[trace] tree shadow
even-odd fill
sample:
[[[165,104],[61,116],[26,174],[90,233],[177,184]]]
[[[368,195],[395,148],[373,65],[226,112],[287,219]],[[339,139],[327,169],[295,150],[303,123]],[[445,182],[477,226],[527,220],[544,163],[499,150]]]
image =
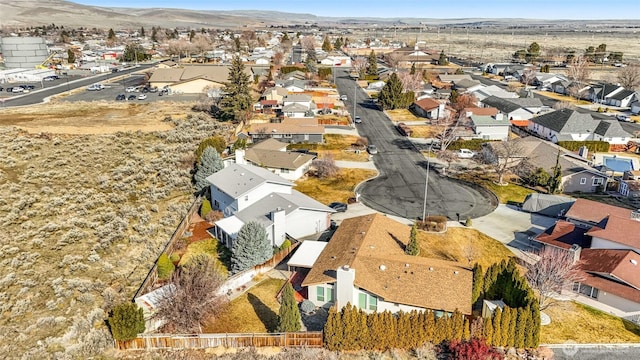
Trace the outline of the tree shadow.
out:
[[[268,332],[273,332],[276,330],[278,321],[278,315],[272,310],[261,300],[257,297],[251,293],[248,293],[248,300],[253,307],[256,314],[265,327]]]
[[[388,233],[391,237],[401,249],[404,252],[406,249],[406,244],[405,244],[399,239],[394,235],[392,233],[388,232]]]

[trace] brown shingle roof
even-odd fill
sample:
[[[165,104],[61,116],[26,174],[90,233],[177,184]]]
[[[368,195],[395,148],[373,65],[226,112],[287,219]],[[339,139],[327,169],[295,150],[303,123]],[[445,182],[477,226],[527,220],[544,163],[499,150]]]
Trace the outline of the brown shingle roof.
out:
[[[594,287],[602,291],[613,294],[618,296],[635,302],[640,304],[640,291],[630,286],[620,283],[595,275],[585,273],[584,279],[581,283]]]
[[[429,98],[425,98],[414,102],[415,105],[421,108],[426,111],[433,109],[438,108],[440,104],[439,102],[433,99]]]
[[[316,119],[285,119],[280,123],[252,124],[248,132],[250,134],[255,134],[264,131],[265,133],[280,134],[324,134],[324,125],[319,125]]]
[[[604,228],[595,227],[591,228],[586,234],[595,237],[611,241],[638,249],[640,249],[640,221],[632,220],[628,214],[627,217],[621,217],[612,215],[608,217]],[[630,209],[626,211],[630,214]]]
[[[497,114],[498,113],[498,109],[493,107],[467,107],[469,108],[464,108],[463,113],[464,114],[468,113],[472,113],[473,115],[488,116],[493,116]]]
[[[604,204],[599,202],[578,198],[573,204],[566,214],[566,217],[581,221],[590,222],[596,224],[600,222],[609,215],[613,215],[624,218],[630,218],[631,210],[610,205]]]
[[[245,159],[259,166],[277,169],[284,169],[295,170],[316,158],[315,156],[296,152],[273,150],[266,150],[250,148],[245,151]]]
[[[250,148],[252,149],[269,150],[273,150],[284,151],[288,145],[275,139],[270,138],[259,142],[255,144]]]
[[[620,280],[640,290],[640,273],[639,269],[640,263],[640,255],[630,250],[593,249],[583,249],[580,256],[581,266],[581,270],[593,273],[598,273],[610,276]]]
[[[386,301],[426,308],[450,311],[458,310],[465,314],[471,314],[472,271],[456,262],[405,255],[403,248],[409,241],[410,227],[379,214],[373,214],[344,220],[324,250],[303,282],[303,286],[336,282],[336,269],[347,264],[356,271],[355,286],[373,293]]]
[[[540,242],[565,249],[570,249],[573,244],[576,244],[584,248],[590,247],[590,243],[584,235],[587,229],[577,227],[572,223],[560,220],[558,221],[552,226],[534,238]]]

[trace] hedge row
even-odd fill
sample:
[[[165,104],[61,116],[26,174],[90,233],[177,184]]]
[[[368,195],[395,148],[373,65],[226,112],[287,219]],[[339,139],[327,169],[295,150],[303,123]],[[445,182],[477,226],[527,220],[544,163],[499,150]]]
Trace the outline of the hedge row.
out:
[[[472,139],[470,140],[457,140],[451,143],[446,149],[451,150],[468,149],[478,151],[482,149],[482,145],[487,142],[492,140],[476,139]]]
[[[558,145],[570,151],[578,151],[582,146],[586,146],[590,152],[609,152],[610,148],[610,144],[608,142],[600,141],[559,141]]]

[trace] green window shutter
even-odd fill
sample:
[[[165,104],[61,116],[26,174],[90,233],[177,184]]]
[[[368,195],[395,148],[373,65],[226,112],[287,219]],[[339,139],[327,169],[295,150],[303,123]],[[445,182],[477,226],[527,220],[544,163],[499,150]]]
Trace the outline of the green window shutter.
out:
[[[321,301],[323,302],[325,301],[324,290],[326,290],[322,287],[316,287],[317,291],[317,301]]]
[[[366,310],[367,294],[361,293],[359,293],[359,308],[363,310]]]

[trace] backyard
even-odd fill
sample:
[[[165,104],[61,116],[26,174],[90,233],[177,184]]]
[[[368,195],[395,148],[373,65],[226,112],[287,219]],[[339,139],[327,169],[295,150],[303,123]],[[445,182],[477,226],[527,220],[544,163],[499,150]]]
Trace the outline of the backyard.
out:
[[[354,190],[356,185],[376,175],[376,172],[372,170],[356,169],[340,169],[339,173],[335,176],[321,179],[316,177],[304,177],[296,182],[295,189],[309,196],[322,203],[327,204],[335,201],[346,202],[350,198],[354,196]]]
[[[541,327],[540,343],[563,343],[568,341],[572,341],[578,343],[607,343],[640,342],[640,326],[634,324],[590,307],[571,301],[564,301],[543,311],[551,317],[551,324]]]

